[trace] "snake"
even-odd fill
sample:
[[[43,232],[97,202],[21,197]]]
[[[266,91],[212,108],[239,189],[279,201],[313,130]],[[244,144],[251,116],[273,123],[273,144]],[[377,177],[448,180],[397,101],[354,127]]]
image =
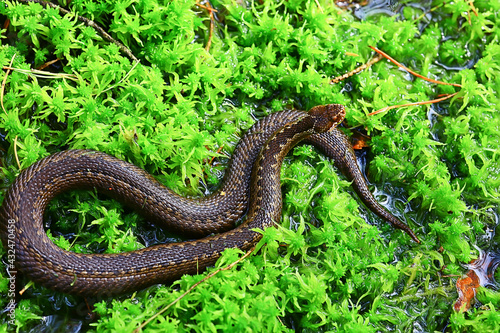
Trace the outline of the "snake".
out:
[[[264,229],[280,220],[281,208],[280,169],[284,156],[295,144],[304,139],[328,152],[328,143],[332,137],[339,141],[335,127],[345,116],[345,108],[339,105],[327,105],[313,108],[307,113],[296,111],[279,112],[265,118],[255,124],[237,146],[220,190],[211,196],[199,199],[184,198],[167,189],[142,169],[103,153],[86,150],[69,150],[58,153],[41,160],[22,172],[9,189],[0,210],[0,234],[3,244],[7,247],[8,221],[14,221],[16,229],[16,267],[34,281],[54,290],[70,294],[90,296],[106,293],[117,294],[146,287],[153,284],[174,280],[185,274],[192,274],[215,263],[224,249],[235,247],[248,251],[263,236],[253,229]],[[59,193],[76,188],[94,188],[120,200],[147,216],[151,217],[174,229],[204,236],[210,233],[224,231],[219,234],[188,242],[161,244],[135,251],[118,254],[79,254],[62,250],[49,240],[43,228],[43,213],[48,202]],[[411,230],[391,214],[370,202],[376,202],[372,197],[363,201],[380,216],[392,216],[384,219],[408,233],[414,240],[419,241]],[[340,155],[338,149],[333,149],[339,161],[352,159],[350,148]],[[243,215],[249,206],[245,222],[234,229],[234,221]],[[369,191],[365,185],[359,186],[358,193]],[[317,123],[330,123],[319,127]],[[364,182],[357,179],[353,183]],[[340,141],[346,140],[340,135]]]

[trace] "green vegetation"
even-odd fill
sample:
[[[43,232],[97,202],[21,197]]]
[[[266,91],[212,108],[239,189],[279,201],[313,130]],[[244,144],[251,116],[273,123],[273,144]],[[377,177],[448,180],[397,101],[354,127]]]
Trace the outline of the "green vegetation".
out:
[[[240,264],[209,279],[143,330],[175,332],[256,331],[340,331],[344,332],[417,331],[491,332],[500,330],[499,293],[489,291],[480,298],[485,304],[465,314],[453,314],[456,277],[466,272],[462,265],[479,256],[474,246],[499,248],[500,158],[500,45],[500,1],[433,1],[424,5],[435,10],[424,14],[423,7],[405,6],[400,17],[377,15],[361,21],[327,1],[243,2],[220,0],[211,3],[218,10],[209,50],[204,49],[209,39],[210,15],[192,1],[120,0],[113,1],[75,0],[59,2],[61,6],[95,21],[142,60],[137,65],[115,45],[71,15],[34,3],[3,2],[0,8],[1,24],[10,19],[10,25],[1,31],[0,64],[17,68],[7,76],[0,115],[1,181],[6,188],[19,173],[15,151],[22,169],[50,154],[67,148],[88,148],[102,151],[140,166],[183,195],[200,195],[204,190],[201,182],[214,189],[227,162],[221,153],[230,155],[238,138],[258,117],[291,107],[306,110],[317,104],[340,103],[348,106],[347,124],[371,135],[371,151],[367,173],[390,210],[406,220],[423,242],[416,246],[407,235],[387,225],[366,210],[330,162],[306,145],[296,148],[283,167],[284,210],[282,228],[265,230],[262,250]],[[48,320],[50,325],[70,325],[83,320],[85,330],[129,332],[179,296],[207,273],[185,277],[171,285],[163,285],[95,303],[96,319],[88,319],[84,299],[55,293],[40,286],[30,286],[16,309],[16,327],[24,332]],[[47,212],[51,235],[58,246],[80,252],[122,252],[143,247],[139,239],[168,238],[121,204],[91,192],[73,192],[54,201]],[[352,70],[372,58],[374,45],[422,75],[463,86],[459,88],[431,83],[414,77],[385,60],[336,85],[329,81]],[[388,106],[435,99],[441,94],[459,92],[454,98],[432,106],[405,107],[368,117],[369,113]],[[7,306],[8,281],[3,267],[0,271],[0,308]],[[25,73],[57,58],[57,62],[43,70],[59,74],[53,77]],[[231,249],[217,262],[221,268],[242,255]],[[487,230],[496,228],[495,238],[489,239]],[[215,156],[223,163],[211,165],[208,161]],[[4,312],[0,329],[7,330]]]

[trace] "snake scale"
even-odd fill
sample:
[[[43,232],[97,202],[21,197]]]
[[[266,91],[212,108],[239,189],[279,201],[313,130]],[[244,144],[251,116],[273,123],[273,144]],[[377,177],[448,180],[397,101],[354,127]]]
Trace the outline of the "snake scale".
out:
[[[280,167],[285,154],[300,140],[305,139],[319,148],[328,156],[333,157],[340,168],[353,182],[353,186],[367,206],[394,226],[406,231],[414,240],[418,241],[411,229],[381,207],[374,199],[356,165],[354,156],[345,136],[334,128],[345,116],[344,106],[329,105],[312,108],[310,112],[288,111],[273,114],[256,123],[238,144],[220,190],[210,196],[200,199],[190,199],[179,196],[163,186],[143,170],[106,154],[87,150],[71,150],[52,155],[41,160],[22,172],[10,188],[0,209],[0,236],[7,247],[7,221],[14,221],[16,229],[16,267],[36,282],[58,291],[89,296],[105,293],[116,294],[138,289],[154,284],[173,280],[184,274],[194,273],[214,263],[225,248],[237,247],[246,250],[254,246],[261,236],[254,228],[264,229],[281,218]],[[198,236],[224,231],[220,234],[189,242],[156,245],[141,250],[119,254],[78,254],[61,250],[49,240],[43,228],[43,213],[48,202],[59,193],[76,188],[95,188],[116,198],[170,228]],[[250,206],[245,222],[236,228],[233,223],[247,211]]]

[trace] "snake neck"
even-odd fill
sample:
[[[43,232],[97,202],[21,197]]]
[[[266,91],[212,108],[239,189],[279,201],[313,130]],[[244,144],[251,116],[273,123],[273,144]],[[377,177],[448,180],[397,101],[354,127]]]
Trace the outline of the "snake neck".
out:
[[[344,106],[336,104],[330,104],[313,107],[308,113],[295,120],[288,123],[272,135],[262,149],[257,159],[252,171],[252,178],[250,192],[249,210],[247,219],[251,221],[248,225],[252,228],[260,228],[262,229],[280,221],[281,217],[282,199],[280,183],[281,170],[281,166],[285,157],[288,153],[297,143],[313,134],[317,134],[325,132],[337,126],[345,118],[345,110]]]
[[[273,135],[263,147],[253,167],[250,191],[249,210],[247,216],[247,221],[249,221],[249,227],[263,229],[281,220],[282,198],[280,182],[281,170],[281,166],[286,155],[295,145],[305,138],[317,132],[314,129],[315,121],[314,117],[304,114],[304,116],[284,126]]]

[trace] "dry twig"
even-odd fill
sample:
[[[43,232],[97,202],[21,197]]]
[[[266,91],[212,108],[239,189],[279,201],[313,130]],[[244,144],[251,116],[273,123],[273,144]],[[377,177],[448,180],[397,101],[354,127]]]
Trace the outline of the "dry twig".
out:
[[[21,167],[19,159],[17,152],[17,140],[18,136],[16,135],[14,139],[14,152],[15,158],[19,169],[20,171]]]
[[[371,66],[375,63],[382,59],[382,56],[378,55],[374,57],[366,63],[347,73],[335,78],[330,81],[330,84],[335,84],[360,72],[366,69]],[[354,56],[358,56],[357,54],[351,53],[346,53],[346,55]]]
[[[207,2],[207,5],[203,5],[199,3],[196,3],[197,6],[206,10],[209,12],[210,20],[209,38],[208,39],[206,47],[205,45],[205,50],[208,52],[211,46],[212,39],[214,28],[214,20],[215,22],[214,12],[217,12],[217,10],[213,8],[209,2]]]
[[[10,73],[10,68],[12,65],[15,58],[16,54],[14,54],[10,62],[9,68],[8,68],[4,78],[1,85],[0,96],[0,103],[3,110],[6,115],[7,115],[7,113],[4,106],[3,100],[5,87],[7,78]]]
[[[371,49],[378,53],[392,62],[399,67],[402,68],[412,74],[427,81],[432,82],[438,84],[447,85],[451,85],[457,87],[461,87],[461,85],[460,84],[448,83],[428,78],[417,73],[398,62],[394,59],[382,51],[374,47],[370,46],[369,46]]]
[[[208,280],[220,272],[225,271],[230,269],[240,262],[246,258],[253,252],[255,248],[252,248],[242,256],[242,257],[225,267],[220,268],[217,270],[211,273],[198,282],[196,283],[181,295],[154,315],[147,320],[132,332],[136,333],[140,332],[144,327],[156,318],[182,299],[199,285],[204,282]]]
[[[396,108],[410,106],[415,106],[429,104],[437,103],[443,101],[452,97],[459,93],[457,91],[456,93],[450,94],[440,98],[429,101],[417,102],[404,104],[398,105],[389,106],[370,113],[367,115],[370,116]]]

